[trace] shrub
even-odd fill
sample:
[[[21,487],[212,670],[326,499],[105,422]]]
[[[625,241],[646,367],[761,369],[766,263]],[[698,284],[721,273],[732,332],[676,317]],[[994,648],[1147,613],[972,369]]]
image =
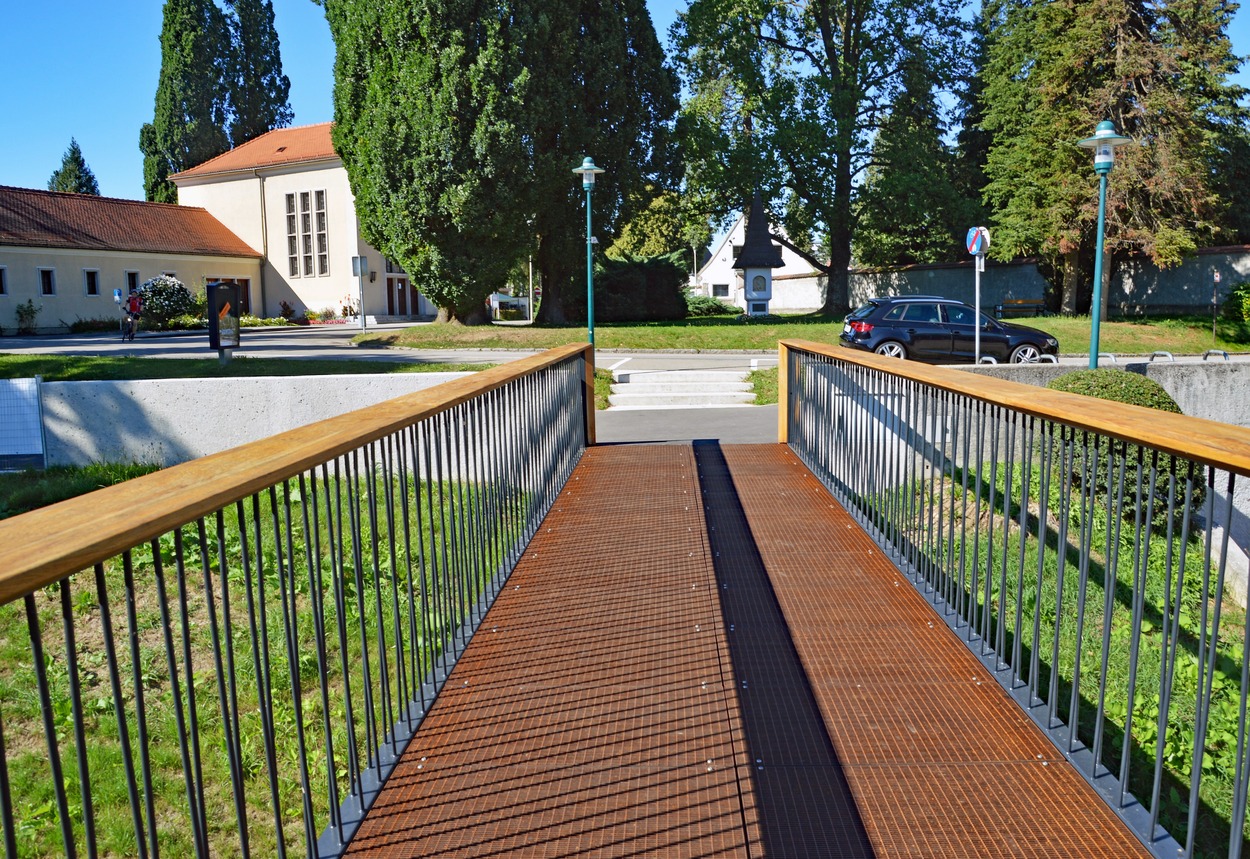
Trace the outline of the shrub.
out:
[[[1230,293],[1223,306],[1224,317],[1234,321],[1250,321],[1250,282],[1243,282],[1232,286]]]
[[[736,307],[728,304],[716,298],[695,293],[688,290],[686,294],[687,315],[691,317],[702,317],[726,315],[732,315],[742,312]]]
[[[309,322],[315,322],[322,319],[322,315],[320,312],[313,310],[307,310],[304,314],[304,319]],[[286,314],[286,302],[282,302],[284,306],[282,314],[283,318],[290,319],[291,317]]]
[[[284,300],[280,302],[280,314],[282,318],[289,320],[295,318],[295,308],[287,301]],[[311,318],[306,314],[306,318]]]
[[[338,318],[338,312],[336,308],[332,306],[329,306],[318,312],[320,320],[332,320]]]
[[[679,320],[686,318],[685,286],[686,274],[681,264],[681,254],[641,258],[605,259],[595,266],[595,321],[612,322]],[[579,301],[570,294],[565,308],[570,320],[585,319],[585,296]]]
[[[18,335],[35,333],[37,316],[42,311],[42,305],[35,305],[31,298],[15,307],[15,312],[18,324],[17,331]]]
[[[70,332],[77,334],[83,333],[114,332],[118,331],[120,322],[118,317],[111,318],[77,319],[69,325]]]
[[[293,321],[280,317],[263,318],[252,315],[245,314],[240,317],[240,327],[281,327],[294,325]]]
[[[143,303],[143,317],[146,322],[155,327],[165,327],[175,317],[192,313],[194,305],[194,298],[186,286],[175,278],[164,276],[160,276],[145,281],[139,290]]]
[[[1183,412],[1162,385],[1142,375],[1111,369],[1094,369],[1067,373],[1053,380],[1048,386],[1052,389],[1179,414]],[[1126,462],[1123,519],[1133,521],[1138,510],[1135,500],[1138,489],[1134,483],[1135,471],[1131,464],[1136,462],[1139,446],[1115,442]],[[1157,533],[1165,533],[1168,523],[1166,499],[1162,498],[1166,487],[1157,485],[1155,502],[1150,514],[1151,527]],[[1104,495],[1107,490],[1107,462],[1111,441],[1101,436],[1098,444],[1099,470],[1096,491]],[[1199,470],[1195,474],[1191,512],[1198,515],[1205,499],[1204,471]],[[1159,480],[1165,480],[1174,463],[1172,455],[1160,454],[1158,458]],[[1178,481],[1185,477],[1184,460],[1176,459]],[[1082,486],[1083,474],[1073,470],[1074,486]],[[1185,511],[1178,509],[1174,523],[1179,533],[1180,517]],[[1149,490],[1148,485],[1142,485],[1141,494],[1144,503]],[[1143,464],[1148,468],[1150,464],[1149,450]]]
[[[171,319],[166,323],[166,327],[173,330],[192,330],[205,329],[209,326],[207,320],[204,316],[191,313],[177,315]]]

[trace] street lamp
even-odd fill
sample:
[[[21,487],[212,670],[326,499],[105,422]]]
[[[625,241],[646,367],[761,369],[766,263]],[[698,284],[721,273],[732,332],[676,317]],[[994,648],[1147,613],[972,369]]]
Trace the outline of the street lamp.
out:
[[[593,247],[596,242],[592,234],[591,201],[591,195],[597,175],[606,171],[595,165],[591,157],[585,157],[581,165],[572,169],[575,174],[580,174],[582,178],[582,186],[586,193],[586,230],[587,242],[586,247],[587,269],[587,306],[588,342],[593,349],[594,343],[594,307],[593,284]]]
[[[1094,136],[1078,141],[1077,145],[1094,151],[1094,169],[1100,176],[1094,279],[1091,313],[1091,336],[1089,360],[1089,369],[1096,369],[1098,365],[1100,318],[1101,314],[1102,292],[1103,241],[1105,224],[1105,211],[1108,176],[1114,165],[1114,151],[1116,147],[1132,142],[1130,138],[1119,135],[1112,120],[1104,120],[1097,125]]]

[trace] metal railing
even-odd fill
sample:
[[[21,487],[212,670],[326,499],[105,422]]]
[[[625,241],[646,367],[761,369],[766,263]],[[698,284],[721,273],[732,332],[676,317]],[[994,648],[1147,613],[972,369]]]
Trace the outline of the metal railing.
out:
[[[1249,615],[1223,595],[1229,580],[1227,532],[1213,528],[1213,512],[1226,524],[1250,473],[1250,430],[807,342],[781,343],[779,435],[862,523],[1002,685],[1158,857],[1243,855],[1250,759],[1247,723]]]
[[[5,856],[340,856],[484,613],[594,434],[591,354],[587,346],[555,350],[0,522],[0,815]]]

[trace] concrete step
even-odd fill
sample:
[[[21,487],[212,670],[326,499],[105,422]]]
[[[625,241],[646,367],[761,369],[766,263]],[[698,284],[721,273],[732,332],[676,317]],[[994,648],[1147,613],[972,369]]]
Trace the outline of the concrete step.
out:
[[[747,371],[719,370],[693,371],[645,371],[616,374],[609,401],[612,408],[705,408],[753,405],[754,395],[751,385],[746,381]]]
[[[707,392],[682,395],[635,393],[614,393],[608,398],[612,408],[684,408],[747,406],[754,404],[754,392],[711,393]]]
[[[702,382],[674,381],[659,379],[653,380],[613,384],[611,388],[613,393],[656,393],[697,394],[712,390],[719,392],[743,392],[752,391],[752,385],[747,382],[720,382],[716,383]]]

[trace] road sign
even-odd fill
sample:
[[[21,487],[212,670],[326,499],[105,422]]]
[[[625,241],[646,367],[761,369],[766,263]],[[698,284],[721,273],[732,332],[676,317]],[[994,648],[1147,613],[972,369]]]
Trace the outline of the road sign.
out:
[[[988,250],[990,246],[990,236],[987,228],[981,226],[970,228],[966,237],[966,245],[969,253],[979,256],[984,255]]]

